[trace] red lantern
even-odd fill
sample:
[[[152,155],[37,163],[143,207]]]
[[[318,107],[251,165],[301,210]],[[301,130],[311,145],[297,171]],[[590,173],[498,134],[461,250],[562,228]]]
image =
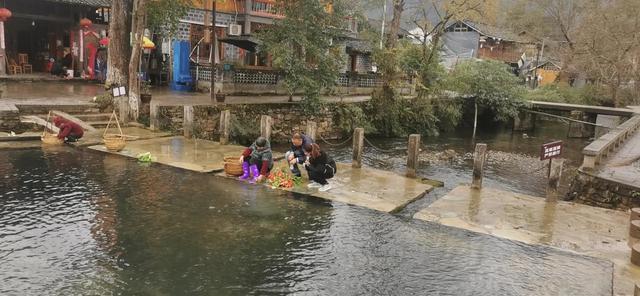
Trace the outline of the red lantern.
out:
[[[82,28],[86,29],[92,25],[92,21],[86,18],[84,18],[80,20],[80,25]]]
[[[0,21],[7,21],[12,15],[11,11],[9,9],[5,8],[0,8]]]

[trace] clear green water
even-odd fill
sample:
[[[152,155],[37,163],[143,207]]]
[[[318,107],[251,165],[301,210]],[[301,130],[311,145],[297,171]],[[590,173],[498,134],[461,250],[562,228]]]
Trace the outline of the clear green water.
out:
[[[122,158],[67,148],[0,152],[0,295],[385,295],[611,295],[612,263],[546,248],[533,246],[341,204],[334,204],[228,180],[155,165],[147,166]],[[463,161],[459,171],[455,166],[449,169],[462,177],[466,166]]]

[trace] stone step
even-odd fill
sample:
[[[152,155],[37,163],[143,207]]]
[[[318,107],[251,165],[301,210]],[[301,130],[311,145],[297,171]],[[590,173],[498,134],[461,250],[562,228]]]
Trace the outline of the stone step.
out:
[[[73,115],[79,119],[85,121],[85,122],[96,121],[108,121],[111,115],[111,113],[97,113],[93,114],[71,114]]]
[[[45,127],[45,126],[54,133],[58,133],[59,129],[51,123],[49,121],[49,123],[44,119],[37,116],[32,115],[28,115],[26,116],[22,116],[20,117],[20,121],[24,123],[31,123],[36,124],[40,126]]]
[[[57,110],[55,110],[50,113],[55,116],[61,117],[67,120],[75,123],[81,126],[84,130],[89,131],[96,131],[96,130],[93,126],[82,120],[74,116],[64,112]]]
[[[109,122],[108,120],[101,120],[97,121],[86,121],[86,123],[97,129],[101,128],[105,128]],[[116,128],[117,130],[117,126],[114,121],[112,121],[110,127],[111,128]]]
[[[45,118],[49,111],[56,110],[62,111],[71,114],[96,114],[101,113],[95,104],[64,105],[57,105],[53,104],[49,105],[25,105],[15,104],[21,115],[38,115],[45,114]]]

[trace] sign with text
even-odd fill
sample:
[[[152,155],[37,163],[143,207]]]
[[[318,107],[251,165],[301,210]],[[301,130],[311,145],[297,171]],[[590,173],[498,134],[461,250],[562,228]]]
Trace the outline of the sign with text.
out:
[[[120,87],[115,87],[112,89],[114,98],[115,97],[126,96],[126,88],[123,86],[118,86]]]
[[[546,143],[541,146],[540,159],[541,160],[545,160],[559,157],[561,155],[563,148],[563,142],[561,141],[553,141],[555,142]]]

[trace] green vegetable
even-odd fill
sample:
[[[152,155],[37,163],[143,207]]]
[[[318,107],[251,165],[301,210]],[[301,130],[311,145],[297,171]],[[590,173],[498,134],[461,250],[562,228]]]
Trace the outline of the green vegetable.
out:
[[[138,161],[143,162],[151,162],[153,161],[153,157],[152,157],[150,152],[145,152],[147,153],[142,153],[137,155]]]

